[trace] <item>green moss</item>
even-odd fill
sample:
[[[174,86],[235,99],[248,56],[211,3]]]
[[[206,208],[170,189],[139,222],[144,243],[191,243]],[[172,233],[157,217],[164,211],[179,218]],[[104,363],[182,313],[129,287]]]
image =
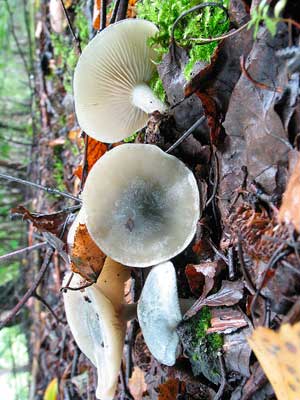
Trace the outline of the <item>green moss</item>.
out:
[[[130,136],[124,139],[125,144],[126,143],[129,143],[134,142],[138,134],[138,132],[134,133]]]
[[[190,59],[184,71],[186,79],[190,79],[190,74],[194,66],[197,61],[209,61],[218,42],[200,46],[190,39],[206,38],[218,36],[227,31],[229,26],[229,22],[221,9],[217,7],[205,7],[202,11],[189,14],[180,22],[175,32],[175,38],[179,45],[188,49]],[[169,49],[171,30],[176,19],[184,12],[196,5],[203,3],[203,0],[143,0],[143,2],[138,4],[137,9],[138,17],[148,20],[156,24],[159,29],[157,35],[149,40],[149,45],[153,47],[160,57],[167,53]],[[158,83],[156,89],[156,84],[152,82],[155,93],[162,99],[161,90],[162,84]],[[222,4],[227,7],[230,0],[222,0]]]
[[[207,334],[207,330],[211,325],[211,313],[209,307],[203,307],[199,313],[198,317],[194,324],[194,331],[195,341],[199,343],[206,342],[207,350],[215,353],[219,351],[223,344],[223,339],[221,335],[217,333]]]

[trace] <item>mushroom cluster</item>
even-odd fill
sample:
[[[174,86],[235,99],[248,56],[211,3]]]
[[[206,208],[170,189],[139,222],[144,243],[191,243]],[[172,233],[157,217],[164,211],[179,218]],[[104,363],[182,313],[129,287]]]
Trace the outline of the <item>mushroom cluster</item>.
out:
[[[161,363],[172,366],[175,362],[179,340],[176,329],[183,312],[177,292],[175,268],[169,260],[183,251],[190,243],[195,233],[199,215],[199,194],[195,177],[182,161],[164,152],[156,146],[147,144],[122,144],[105,153],[94,165],[88,176],[82,193],[83,207],[70,230],[68,240],[71,247],[78,224],[86,224],[89,233],[96,244],[108,256],[96,283],[81,290],[64,292],[64,300],[67,319],[77,344],[96,367],[98,372],[98,383],[96,396],[102,400],[113,399],[118,379],[118,374],[121,362],[127,319],[138,318],[146,342],[151,352]],[[166,108],[154,95],[147,85],[154,70],[155,53],[147,46],[147,39],[158,31],[152,23],[141,20],[124,20],[105,29],[94,38],[82,53],[75,71],[74,82],[75,107],[79,124],[90,135],[96,139],[111,143],[122,139],[144,126],[150,113],[156,110],[162,111]],[[131,271],[130,267],[153,267],[147,277],[138,304],[124,304],[124,283],[130,278]],[[74,285],[80,287],[83,279],[75,273]]]

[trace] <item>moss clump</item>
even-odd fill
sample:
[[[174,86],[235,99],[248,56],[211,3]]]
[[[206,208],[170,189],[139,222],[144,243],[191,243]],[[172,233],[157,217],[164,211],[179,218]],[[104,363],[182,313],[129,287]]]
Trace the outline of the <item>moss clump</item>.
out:
[[[211,313],[209,307],[204,307],[198,314],[189,320],[180,324],[177,330],[182,342],[185,352],[189,357],[194,375],[202,374],[211,381],[217,384],[221,382],[221,377],[219,367],[218,354],[223,344],[223,339],[221,335],[216,333],[212,334],[207,334],[207,330],[211,325]]]
[[[201,11],[188,14],[179,24],[175,32],[175,38],[179,45],[188,49],[190,59],[185,68],[184,74],[187,79],[191,78],[189,77],[194,65],[198,61],[209,61],[217,44],[216,42],[200,46],[190,39],[193,38],[208,38],[221,35],[228,30],[229,22],[221,9],[217,7],[206,7]],[[203,0],[143,0],[143,2],[138,4],[137,9],[138,17],[151,21],[158,26],[159,30],[156,36],[150,39],[149,43],[161,57],[168,52],[170,41],[171,29],[176,19],[184,12],[196,5],[203,3]],[[222,0],[221,2],[226,8],[230,0]],[[156,94],[161,98],[161,94],[157,90]],[[158,85],[159,90],[162,85]],[[156,90],[155,85],[152,87]]]

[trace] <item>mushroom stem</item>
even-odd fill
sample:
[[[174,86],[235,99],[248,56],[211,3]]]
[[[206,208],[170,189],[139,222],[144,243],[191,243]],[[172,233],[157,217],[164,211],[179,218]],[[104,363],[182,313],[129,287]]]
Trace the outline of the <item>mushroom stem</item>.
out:
[[[192,298],[184,299],[180,298],[179,301],[181,312],[183,316],[194,304],[196,300]]]
[[[164,103],[163,103],[156,97],[151,89],[148,85],[144,83],[139,83],[141,84],[136,85],[133,90],[132,93],[132,103],[138,108],[149,114],[157,110],[161,112],[165,111],[166,107]]]

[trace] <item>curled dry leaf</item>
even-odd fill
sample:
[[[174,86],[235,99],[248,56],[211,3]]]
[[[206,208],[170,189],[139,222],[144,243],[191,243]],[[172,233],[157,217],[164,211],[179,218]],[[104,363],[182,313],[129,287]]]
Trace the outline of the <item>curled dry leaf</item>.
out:
[[[249,344],[257,357],[274,390],[278,400],[284,400],[288,399],[295,400],[299,398],[300,388],[300,366],[299,362],[300,356],[300,322],[293,326],[286,324],[282,325],[278,333],[266,327],[258,327],[248,339]]]
[[[107,146],[103,143],[96,140],[90,137],[88,137],[87,144],[87,174],[96,162],[107,150]],[[82,175],[83,169],[82,165],[79,165],[74,172],[74,176],[75,175],[80,179],[82,179]]]
[[[290,177],[287,187],[283,196],[283,200],[279,212],[278,216],[278,220],[282,223],[293,224],[297,231],[300,232],[300,158],[298,154],[298,161]]]
[[[28,212],[30,211],[21,205],[12,209],[10,213],[21,215],[23,219],[31,221],[36,228],[40,231],[44,232],[49,232],[55,235],[59,235],[67,217],[69,213],[68,212],[64,213],[42,214]]]
[[[187,312],[184,317],[186,319],[191,317],[201,310],[205,305],[210,307],[225,306],[231,306],[238,303],[242,299],[244,286],[243,282],[239,281],[232,282],[226,280],[222,282],[222,286],[220,290],[216,293],[206,298],[205,299],[202,295]]]
[[[71,267],[72,271],[81,275],[85,279],[89,281],[95,282],[96,281],[103,266],[105,258],[105,255],[95,243],[90,236],[87,229],[85,224],[79,224],[76,231],[75,236],[74,242],[73,246],[71,250]]]
[[[164,383],[158,386],[158,391],[159,393],[158,400],[172,400],[177,399],[179,395],[184,395],[185,393],[185,387],[186,387],[185,383],[181,381],[178,379],[169,379]]]
[[[192,293],[198,297],[201,293],[201,298],[205,297],[209,292],[212,288],[214,284],[214,279],[215,275],[219,272],[222,266],[222,263],[218,261],[208,262],[203,262],[198,265],[189,264],[186,266],[185,273]]]
[[[130,391],[134,399],[135,400],[141,400],[143,396],[143,394],[147,389],[147,385],[145,381],[145,374],[139,367],[135,366],[131,377],[129,380],[128,385]]]

